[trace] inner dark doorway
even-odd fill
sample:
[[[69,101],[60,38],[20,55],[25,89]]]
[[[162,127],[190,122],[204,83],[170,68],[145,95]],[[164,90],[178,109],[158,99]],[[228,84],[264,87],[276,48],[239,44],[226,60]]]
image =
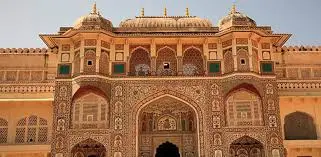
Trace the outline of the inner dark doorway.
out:
[[[177,146],[167,141],[167,142],[164,143],[159,146],[156,151],[156,157],[180,157],[179,151]]]
[[[90,155],[87,157],[98,157],[95,155]]]

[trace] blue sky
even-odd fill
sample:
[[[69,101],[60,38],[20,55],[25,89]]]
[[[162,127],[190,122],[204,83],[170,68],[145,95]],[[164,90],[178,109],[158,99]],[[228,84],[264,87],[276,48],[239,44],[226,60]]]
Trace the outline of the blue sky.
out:
[[[72,26],[78,17],[88,14],[94,1],[92,0],[0,0],[0,17],[1,21],[0,28],[0,47],[4,48],[21,47],[46,47],[37,34],[45,33],[49,34],[57,32],[60,26]],[[321,45],[321,9],[318,8],[321,6],[321,0],[237,0],[237,9],[249,16],[256,21],[258,25],[267,25],[271,26],[275,33],[289,33],[293,35],[286,45]],[[141,7],[145,7],[145,15],[162,15],[164,6],[168,11],[168,15],[184,15],[186,6],[190,8],[190,14],[210,19],[214,25],[217,25],[219,19],[227,15],[234,0],[116,0],[96,0],[98,8],[104,17],[112,21],[114,26],[118,26],[121,20],[139,15]]]

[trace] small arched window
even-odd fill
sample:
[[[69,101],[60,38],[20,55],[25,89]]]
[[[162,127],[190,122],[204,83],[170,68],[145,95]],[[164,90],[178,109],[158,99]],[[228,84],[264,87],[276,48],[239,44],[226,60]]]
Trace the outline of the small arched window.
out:
[[[224,73],[230,73],[234,71],[234,61],[233,57],[232,50],[228,49],[229,50],[225,50],[224,53],[224,60],[223,58],[224,64]]]
[[[48,128],[48,124],[47,120],[44,119],[36,116],[35,115],[31,115],[31,116],[23,118],[18,121],[16,129],[16,133],[15,142],[18,143],[43,143],[47,142]]]
[[[88,49],[90,50],[86,50],[84,56],[84,73],[89,74],[95,74],[96,70],[96,53],[94,49]]]
[[[0,144],[3,143],[7,143],[8,127],[8,121],[2,118],[0,118]]]
[[[317,139],[316,128],[312,117],[306,113],[300,112],[295,112],[285,116],[285,122],[284,126],[285,138],[287,140],[306,140]]]
[[[238,65],[237,63],[238,71],[239,71],[246,72],[244,71],[249,71],[250,69],[249,62],[249,58],[248,51],[245,49],[240,49],[237,53],[237,57]]]

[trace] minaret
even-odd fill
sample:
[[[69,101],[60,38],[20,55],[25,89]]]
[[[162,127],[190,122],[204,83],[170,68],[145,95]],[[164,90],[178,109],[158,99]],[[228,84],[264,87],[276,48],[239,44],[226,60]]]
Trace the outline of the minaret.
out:
[[[231,14],[235,14],[236,12],[236,5],[237,4],[233,3],[230,13]]]
[[[185,11],[185,16],[190,16],[189,12],[189,8],[187,7]]]
[[[164,11],[164,16],[167,16],[167,8],[165,6]]]
[[[143,17],[144,15],[144,8],[142,8],[141,11],[141,15],[139,16]]]

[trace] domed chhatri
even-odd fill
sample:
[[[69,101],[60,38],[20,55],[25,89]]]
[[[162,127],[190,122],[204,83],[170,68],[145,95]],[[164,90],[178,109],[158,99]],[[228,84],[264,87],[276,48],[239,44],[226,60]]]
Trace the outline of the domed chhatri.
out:
[[[256,22],[252,19],[244,14],[237,11],[236,12],[236,8],[235,3],[232,7],[231,11],[230,11],[229,15],[228,15],[220,20],[218,25],[220,30],[223,30],[229,28],[233,26],[251,26],[255,27],[256,26]]]
[[[203,19],[195,16],[191,16],[190,17],[189,12],[187,7],[186,10],[185,16],[167,16],[167,9],[165,8],[164,12],[164,16],[144,16],[144,12],[142,9],[142,12],[141,16],[139,16],[133,19],[127,19],[121,22],[119,27],[126,28],[208,28],[212,27],[212,23],[207,19]]]
[[[108,20],[101,16],[101,14],[97,11],[96,4],[95,2],[93,5],[92,12],[89,14],[85,16],[80,17],[75,23],[73,28],[75,29],[92,30],[102,29],[106,30],[111,31],[113,27],[112,22]]]

